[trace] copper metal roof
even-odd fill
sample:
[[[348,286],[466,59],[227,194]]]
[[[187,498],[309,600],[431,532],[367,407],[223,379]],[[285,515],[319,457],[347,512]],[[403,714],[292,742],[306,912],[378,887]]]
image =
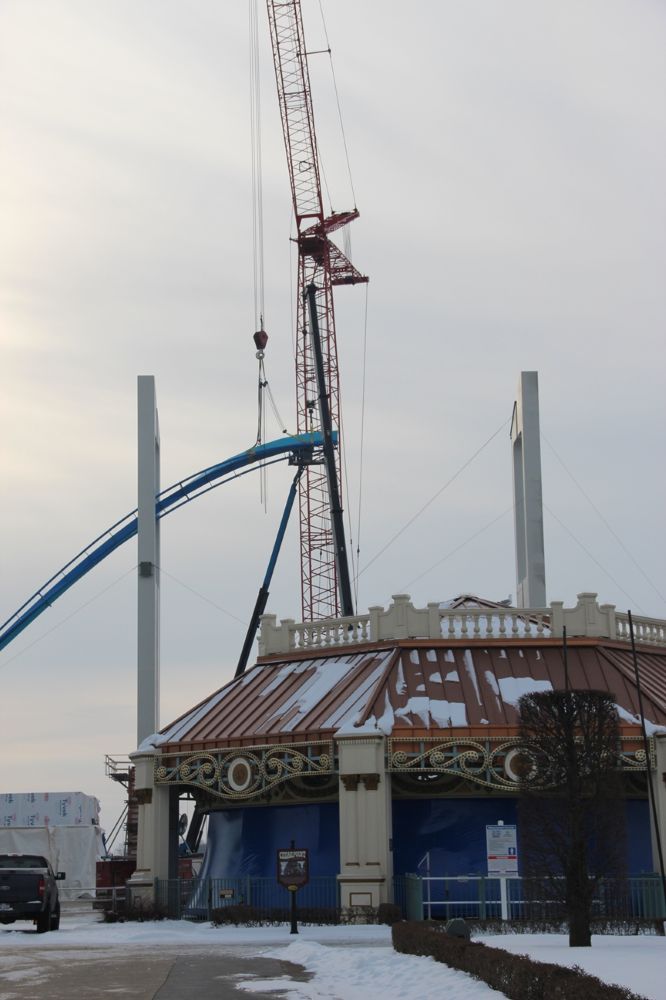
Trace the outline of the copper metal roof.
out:
[[[377,730],[395,736],[434,736],[455,734],[502,735],[515,732],[517,721],[516,701],[525,692],[565,687],[562,646],[553,640],[496,643],[468,643],[421,640],[406,640],[363,651],[330,653],[309,658],[304,656],[257,664],[238,680],[229,683],[163,730],[156,743],[164,751],[187,751],[234,745],[253,745],[329,738],[340,730],[365,733]],[[615,695],[624,732],[638,733],[639,719],[632,660],[629,652],[613,644],[588,639],[569,643],[569,676],[572,687],[608,690]],[[638,653],[647,727],[666,726],[666,651],[646,650]]]

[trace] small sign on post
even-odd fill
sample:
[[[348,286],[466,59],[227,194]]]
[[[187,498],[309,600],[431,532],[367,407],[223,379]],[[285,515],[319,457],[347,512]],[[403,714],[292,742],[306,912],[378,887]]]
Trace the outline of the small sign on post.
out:
[[[488,876],[506,876],[510,877],[518,875],[517,827],[513,825],[496,824],[486,826]]]
[[[277,881],[290,892],[291,902],[290,908],[291,920],[291,934],[298,934],[296,903],[296,894],[299,888],[307,884],[309,880],[309,860],[308,849],[296,849],[293,840],[289,849],[277,849]]]
[[[489,876],[499,877],[500,889],[501,920],[509,920],[509,911],[507,887],[507,878],[518,876],[517,829],[516,825],[506,825],[501,821],[494,825],[486,825],[487,861]]]

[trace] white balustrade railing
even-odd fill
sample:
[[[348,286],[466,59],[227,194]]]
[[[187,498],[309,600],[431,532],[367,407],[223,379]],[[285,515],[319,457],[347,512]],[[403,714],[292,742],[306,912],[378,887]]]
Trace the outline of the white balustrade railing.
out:
[[[615,606],[597,603],[595,593],[584,592],[578,595],[577,606],[565,609],[563,602],[552,602],[549,608],[532,609],[467,607],[451,608],[432,602],[422,609],[413,607],[409,595],[395,595],[389,607],[371,606],[366,614],[301,623],[285,618],[278,625],[276,615],[262,615],[259,639],[259,656],[265,656],[309,649],[342,648],[389,640],[401,640],[413,638],[462,640],[504,639],[561,637],[566,626],[568,636],[604,637],[625,642],[629,641],[628,616],[615,611]],[[658,619],[633,618],[636,643],[666,646],[666,622]]]
[[[638,617],[632,615],[634,631],[634,637],[636,644],[642,644],[666,646],[666,621],[652,618]],[[616,611],[616,638],[621,641],[630,642],[630,631],[628,615]]]

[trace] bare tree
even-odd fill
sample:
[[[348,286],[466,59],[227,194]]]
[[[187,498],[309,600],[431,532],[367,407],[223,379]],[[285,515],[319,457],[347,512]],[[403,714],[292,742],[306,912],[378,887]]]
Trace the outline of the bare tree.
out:
[[[569,946],[589,946],[591,942],[592,901],[600,880],[606,876],[620,876],[624,873],[625,857],[624,814],[621,777],[617,765],[619,739],[618,720],[613,696],[603,691],[574,690],[543,692],[523,695],[518,702],[521,737],[526,749],[521,780],[520,823],[524,873],[539,889],[541,896],[560,903],[569,923]]]

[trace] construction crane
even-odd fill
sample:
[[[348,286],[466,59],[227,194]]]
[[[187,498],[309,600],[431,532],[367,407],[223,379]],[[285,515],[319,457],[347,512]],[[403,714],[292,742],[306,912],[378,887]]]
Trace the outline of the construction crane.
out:
[[[325,215],[323,204],[318,153],[300,0],[267,0],[272,49],[297,234],[298,272],[296,360],[297,433],[320,429],[324,431],[315,354],[311,333],[318,324],[326,401],[332,427],[341,430],[339,373],[332,288],[337,285],[362,283],[368,280],[330,239],[330,234],[359,217],[357,209]],[[340,443],[330,465],[308,465],[299,483],[299,493],[302,612],[305,621],[352,614],[350,590],[346,595],[335,558],[344,547],[343,537],[336,538],[335,515],[343,512],[332,510],[332,476],[336,477],[338,497],[342,497],[342,464]]]

